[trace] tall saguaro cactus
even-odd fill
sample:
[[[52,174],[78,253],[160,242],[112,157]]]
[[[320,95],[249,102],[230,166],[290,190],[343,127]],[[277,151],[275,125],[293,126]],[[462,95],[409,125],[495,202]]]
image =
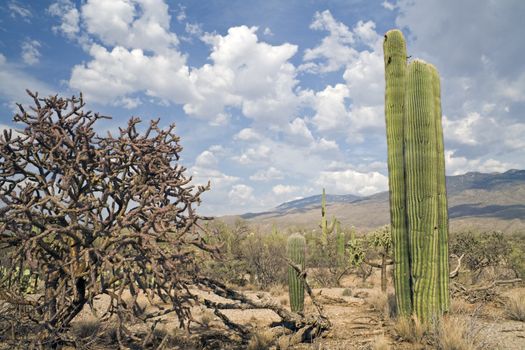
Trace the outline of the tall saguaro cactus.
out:
[[[394,273],[394,281],[398,311],[401,315],[409,316],[412,312],[411,287],[408,232],[406,206],[404,156],[404,100],[406,80],[406,63],[407,59],[406,44],[402,33],[398,30],[391,30],[385,34],[383,47],[384,51],[385,77],[385,112],[388,155],[390,213],[393,248],[395,260]]]
[[[304,309],[304,280],[293,267],[289,266],[288,269],[288,277],[289,295],[291,311],[294,312],[302,312]],[[296,265],[300,266],[303,271],[305,267],[305,253],[306,243],[305,239],[302,235],[295,233],[288,238],[287,245],[287,254],[290,261]]]
[[[441,93],[440,78],[437,69],[432,65],[430,65],[432,76],[432,83],[434,98],[434,103],[436,143],[437,160],[438,168],[437,172],[438,222],[438,272],[438,289],[439,303],[441,310],[445,312],[449,310],[450,303],[449,292],[448,232],[449,228],[448,217],[448,206],[446,186],[445,167],[444,145],[442,124]]]
[[[407,212],[411,258],[411,270],[413,301],[413,312],[422,319],[429,319],[430,315],[434,314],[437,306],[436,290],[437,266],[437,187],[436,179],[437,163],[436,141],[434,116],[434,97],[432,85],[432,74],[428,65],[422,61],[414,61],[408,65],[405,101],[405,161]]]
[[[447,311],[449,306],[448,281],[448,219],[445,180],[445,172],[439,75],[435,67],[420,60],[416,60],[407,65],[405,41],[401,32],[396,29],[386,33],[384,41],[386,91],[385,96],[385,112],[387,136],[392,236],[395,264],[394,279],[399,313],[403,316],[415,315],[422,321],[428,321],[435,315]]]

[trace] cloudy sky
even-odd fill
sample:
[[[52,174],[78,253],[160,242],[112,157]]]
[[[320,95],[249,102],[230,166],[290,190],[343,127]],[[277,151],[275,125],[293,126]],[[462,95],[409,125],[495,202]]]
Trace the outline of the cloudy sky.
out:
[[[382,50],[383,33],[394,27],[401,28],[407,38],[409,55],[435,63],[441,74],[447,173],[451,175],[471,171],[496,172],[525,167],[525,1],[449,0],[396,1],[318,0],[220,0],[198,1],[128,0],[37,1],[7,0],[0,3],[0,129],[13,127],[14,102],[28,102],[24,89],[29,88],[45,95],[58,93],[68,96],[82,91],[90,109],[112,116],[112,120],[98,126],[98,131],[115,130],[134,115],[145,121],[160,117],[162,126],[175,122],[184,148],[181,160],[198,184],[211,180],[212,188],[204,197],[200,213],[216,215],[266,210],[285,201],[320,193],[324,186],[329,193],[367,195],[387,189],[386,148],[383,111],[384,85]]]

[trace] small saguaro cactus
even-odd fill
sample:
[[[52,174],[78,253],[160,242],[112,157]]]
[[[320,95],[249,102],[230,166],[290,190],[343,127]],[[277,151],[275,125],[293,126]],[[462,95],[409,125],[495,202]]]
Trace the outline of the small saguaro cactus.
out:
[[[327,245],[329,235],[337,228],[338,228],[338,223],[337,218],[333,217],[331,222],[329,225],[326,209],[326,195],[325,190],[323,187],[321,206],[321,235],[322,233],[321,240],[323,245]]]
[[[304,309],[304,279],[292,266],[288,266],[288,276],[289,296],[291,311],[294,312],[302,312]],[[305,256],[306,240],[302,235],[295,233],[288,238],[287,245],[287,254],[288,258],[294,265],[299,266],[303,271],[305,267]]]
[[[346,253],[345,240],[345,234],[341,228],[341,224],[338,220],[336,227],[336,247],[338,263],[340,265],[346,265],[345,258]]]

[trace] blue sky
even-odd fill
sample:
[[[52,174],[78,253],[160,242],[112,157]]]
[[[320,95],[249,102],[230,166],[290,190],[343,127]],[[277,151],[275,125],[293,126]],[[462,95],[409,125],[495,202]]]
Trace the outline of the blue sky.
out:
[[[324,186],[329,193],[367,195],[388,189],[383,105],[384,91],[382,36],[390,28],[401,28],[407,38],[409,55],[435,63],[441,74],[447,173],[451,175],[470,171],[499,172],[514,168],[525,168],[525,49],[523,44],[525,1],[434,0],[412,1],[305,1],[231,1],[92,0],[24,1],[6,0],[0,4],[0,129],[17,128],[12,122],[16,102],[26,103],[25,89],[37,90],[41,95],[55,94],[72,95],[82,91],[90,109],[114,118],[97,126],[97,131],[115,130],[134,115],[145,121],[160,117],[162,126],[175,122],[184,149],[181,161],[198,184],[211,181],[212,189],[204,195],[200,213],[215,215],[267,210],[285,201],[320,193]]]

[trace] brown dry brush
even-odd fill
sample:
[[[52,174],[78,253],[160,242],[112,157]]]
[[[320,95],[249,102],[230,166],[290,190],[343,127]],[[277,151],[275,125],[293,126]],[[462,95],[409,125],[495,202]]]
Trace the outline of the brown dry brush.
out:
[[[35,104],[29,110],[19,104],[19,111],[13,119],[24,127],[15,133],[6,130],[0,137],[0,250],[3,266],[0,278],[0,341],[22,347],[57,347],[64,344],[79,345],[70,328],[71,322],[87,304],[93,309],[96,296],[107,295],[111,300],[97,315],[102,322],[109,320],[117,325],[117,339],[121,346],[132,343],[148,346],[145,341],[151,341],[155,326],[138,328],[132,326],[172,312],[177,314],[181,327],[188,327],[193,320],[189,309],[200,300],[189,290],[195,286],[223,292],[223,285],[208,278],[201,272],[200,263],[204,257],[216,254],[216,248],[205,243],[199,220],[206,219],[195,212],[195,206],[200,203],[200,196],[209,186],[193,186],[183,167],[178,162],[182,148],[171,124],[167,129],[159,129],[158,120],[152,121],[145,131],[140,133],[139,118],[131,118],[126,128],[119,129],[118,135],[98,136],[94,130],[95,122],[108,117],[83,111],[85,104],[82,97],[61,98],[57,96],[42,98],[28,91]],[[22,286],[22,275],[28,270],[39,286],[36,294],[28,295]],[[225,323],[247,342],[246,329]],[[142,294],[154,308],[147,308],[137,302]]]

